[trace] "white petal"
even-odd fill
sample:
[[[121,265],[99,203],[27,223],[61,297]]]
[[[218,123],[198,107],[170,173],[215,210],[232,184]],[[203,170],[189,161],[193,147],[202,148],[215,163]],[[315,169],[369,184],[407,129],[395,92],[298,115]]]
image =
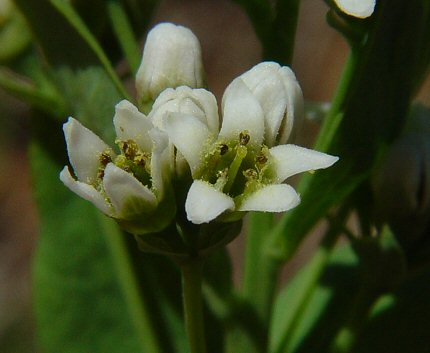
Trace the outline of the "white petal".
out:
[[[169,136],[170,140],[183,155],[189,164],[192,172],[199,166],[201,159],[202,152],[207,144],[211,141],[212,134],[210,132],[207,126],[198,119],[198,118],[180,113],[169,113],[164,120],[164,124],[165,130]]]
[[[209,183],[199,180],[195,180],[191,186],[188,193],[185,205],[188,220],[196,224],[208,223],[209,222],[228,210],[234,210],[235,205],[232,198],[216,189]]]
[[[321,152],[290,144],[277,146],[270,149],[270,153],[273,158],[276,165],[277,178],[276,182],[281,183],[287,178],[291,176],[305,171],[309,171],[327,168],[334,164],[339,158]]]
[[[136,108],[133,104],[126,100],[123,100],[115,106],[115,114],[113,120],[117,137],[121,140],[134,140],[143,151],[150,151],[153,143],[149,137],[148,132],[153,126],[150,120]]]
[[[294,126],[296,131],[301,126],[304,116],[304,100],[302,90],[292,70],[287,67],[281,67],[278,72],[284,84],[285,88],[287,101],[286,110],[286,114],[276,137],[276,144],[285,144],[289,139]]]
[[[259,145],[263,142],[264,134],[264,116],[263,111],[259,103],[239,76],[228,86],[224,94],[222,103],[223,111],[223,118],[221,130],[219,136],[228,140],[237,139],[242,131],[247,130],[251,138],[250,140],[250,144]]]
[[[275,143],[275,140],[287,109],[287,92],[284,84],[281,80],[278,72],[280,68],[279,64],[271,62],[264,62],[255,66],[250,70],[240,76],[259,102],[264,112],[265,124],[265,144],[272,147]]]
[[[218,107],[216,99],[214,95],[210,92],[204,89],[193,89],[192,91],[195,98],[195,104],[199,105],[205,114],[205,121],[204,121],[207,125],[210,131],[214,134],[218,134],[219,130],[219,120]]]
[[[351,16],[362,18],[366,18],[372,15],[374,11],[376,0],[334,0],[339,9]]]
[[[157,201],[154,194],[131,174],[121,169],[112,163],[109,163],[106,167],[103,180],[103,184],[106,194],[109,198],[116,212],[117,218],[126,218],[134,216],[144,212],[149,212],[155,209],[157,205]]]
[[[75,180],[71,175],[68,167],[66,165],[60,173],[60,180],[72,191],[84,199],[93,203],[98,209],[104,213],[109,216],[113,216],[112,209],[106,201],[104,197],[92,186],[82,182]]]
[[[283,184],[267,185],[245,198],[238,211],[252,211],[275,212],[284,212],[297,206],[300,202],[300,197],[290,185]]]
[[[100,164],[100,156],[102,152],[107,151],[113,156],[113,152],[106,143],[101,140],[98,136],[78,122],[75,118],[70,117],[67,122],[63,126],[68,152],[70,162],[79,181],[91,184],[95,181]]]
[[[154,104],[150,113],[149,117],[158,128],[163,129],[163,120],[166,112],[178,112],[197,117],[201,121],[208,126],[209,129],[212,133],[217,134],[219,130],[219,124],[218,109],[216,99],[212,93],[204,89],[192,89],[186,86],[181,86],[174,89],[167,89],[160,93]]]
[[[170,148],[167,134],[163,132],[156,128],[154,128],[148,132],[153,143],[153,147],[151,159],[151,178],[153,186],[158,197],[160,200],[163,196],[164,192],[164,184],[168,182],[170,177],[171,172],[170,167],[174,160],[173,148]]]

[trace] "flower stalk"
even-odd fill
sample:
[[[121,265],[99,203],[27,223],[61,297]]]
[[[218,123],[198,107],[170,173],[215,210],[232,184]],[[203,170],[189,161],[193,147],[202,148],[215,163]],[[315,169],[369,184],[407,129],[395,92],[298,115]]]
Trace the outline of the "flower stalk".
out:
[[[202,259],[198,257],[190,258],[190,259],[181,265],[183,293],[183,304],[185,324],[189,342],[190,353],[206,353],[206,345],[203,314],[202,291]]]

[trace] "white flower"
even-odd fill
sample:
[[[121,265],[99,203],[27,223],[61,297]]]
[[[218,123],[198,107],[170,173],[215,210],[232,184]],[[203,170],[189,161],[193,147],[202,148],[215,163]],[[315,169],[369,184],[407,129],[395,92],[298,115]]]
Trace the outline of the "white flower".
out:
[[[117,143],[120,149],[119,155],[96,135],[73,118],[69,118],[68,122],[63,126],[70,162],[77,180],[72,175],[67,165],[60,173],[60,178],[65,185],[81,197],[91,202],[105,214],[119,221],[126,229],[138,234],[158,230],[167,224],[173,216],[174,212],[161,216],[156,212],[160,204],[165,198],[167,190],[169,169],[168,160],[168,142],[165,135],[153,126],[149,119],[139,112],[135,106],[124,99],[115,108],[114,124],[117,137]]]
[[[148,34],[143,53],[142,62],[136,76],[136,85],[139,101],[145,107],[150,105],[164,89],[177,87],[183,85],[195,88],[203,87],[205,82],[203,65],[202,61],[200,44],[196,36],[187,28],[169,23],[161,23],[153,28]]]
[[[376,2],[376,0],[334,0],[339,9],[345,13],[351,16],[359,18],[365,18],[369,17],[373,14]]]
[[[301,111],[303,107],[295,107],[295,103],[301,105],[301,92],[289,70],[281,68],[272,63],[262,63],[232,82],[225,91],[222,102],[223,121],[220,130],[215,132],[209,125],[211,119],[194,116],[192,112],[172,111],[165,111],[161,127],[168,135],[171,141],[188,162],[194,181],[189,190],[185,205],[188,220],[196,224],[207,223],[224,214],[225,219],[234,219],[242,215],[236,212],[249,211],[283,212],[296,206],[300,201],[299,196],[291,186],[282,183],[289,177],[298,173],[329,167],[339,159],[336,157],[294,145],[280,145],[269,148],[279,141],[286,141],[291,128],[286,128],[289,118]],[[279,89],[283,93],[273,98],[269,96]],[[268,72],[268,77],[264,77],[263,72]],[[215,111],[215,107],[206,110]]]

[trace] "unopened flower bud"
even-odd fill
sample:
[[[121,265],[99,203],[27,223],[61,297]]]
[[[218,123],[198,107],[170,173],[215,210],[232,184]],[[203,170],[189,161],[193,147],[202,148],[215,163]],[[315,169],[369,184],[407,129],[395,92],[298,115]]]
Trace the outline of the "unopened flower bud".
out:
[[[136,85],[139,103],[144,111],[148,111],[153,102],[162,91],[167,88],[174,88],[184,85],[193,88],[199,88],[203,87],[205,82],[203,65],[202,61],[200,44],[196,36],[187,28],[169,23],[161,23],[153,28],[148,34],[143,53],[142,62],[136,76]]]
[[[348,15],[359,18],[365,18],[369,17],[373,14],[375,6],[376,0],[333,0],[339,9]]]

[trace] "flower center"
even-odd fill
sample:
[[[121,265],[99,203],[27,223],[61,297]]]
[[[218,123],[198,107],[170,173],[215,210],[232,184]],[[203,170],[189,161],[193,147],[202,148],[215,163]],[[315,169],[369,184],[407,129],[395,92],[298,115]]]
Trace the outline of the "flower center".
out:
[[[130,140],[122,141],[124,140],[116,140],[115,142],[119,147],[121,154],[113,158],[109,150],[102,152],[99,158],[100,164],[95,188],[100,189],[104,175],[105,169],[108,163],[112,162],[118,167],[131,174],[144,185],[150,188],[152,184],[151,177],[151,153],[143,152],[134,141]]]
[[[222,140],[215,142],[207,152],[203,156],[203,160],[202,167],[196,173],[197,178],[211,183],[218,190],[229,195],[239,202],[248,194],[255,191],[265,185],[273,183],[275,174],[273,170],[273,165],[271,156],[268,147],[264,145],[258,146],[252,145],[250,142],[252,138],[246,130],[240,133],[237,140],[227,141]]]

